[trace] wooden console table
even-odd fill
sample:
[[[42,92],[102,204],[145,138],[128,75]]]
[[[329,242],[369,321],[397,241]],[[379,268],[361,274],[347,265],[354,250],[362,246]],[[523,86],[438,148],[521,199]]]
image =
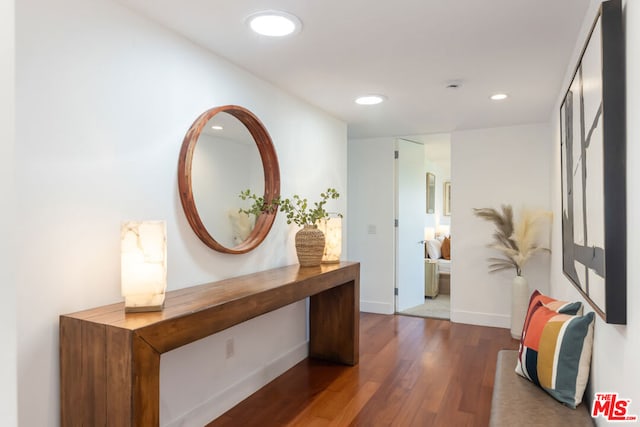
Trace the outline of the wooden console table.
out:
[[[285,267],[169,292],[168,291],[163,312],[135,313],[124,313],[124,303],[119,303],[67,315],[60,316],[61,426],[159,426],[159,389],[160,355],[250,319],[303,299],[310,296],[309,325],[309,356],[350,365],[357,365],[359,356],[359,263],[343,262],[309,268],[301,268],[297,265]]]

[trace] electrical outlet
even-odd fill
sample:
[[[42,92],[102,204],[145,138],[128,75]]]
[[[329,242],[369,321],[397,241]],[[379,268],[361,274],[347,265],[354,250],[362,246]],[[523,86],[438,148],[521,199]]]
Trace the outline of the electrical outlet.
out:
[[[234,346],[234,342],[233,338],[230,338],[226,340],[226,359],[228,359],[234,356],[235,351]]]

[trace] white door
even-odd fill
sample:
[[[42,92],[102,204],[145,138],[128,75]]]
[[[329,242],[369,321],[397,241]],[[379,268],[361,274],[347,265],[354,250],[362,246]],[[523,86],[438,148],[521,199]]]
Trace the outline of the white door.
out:
[[[424,166],[424,145],[399,138],[396,146],[398,153],[396,163],[396,216],[397,220],[396,233],[396,311],[401,311],[424,303],[424,246],[422,242],[424,238],[424,223],[426,208],[426,178]]]

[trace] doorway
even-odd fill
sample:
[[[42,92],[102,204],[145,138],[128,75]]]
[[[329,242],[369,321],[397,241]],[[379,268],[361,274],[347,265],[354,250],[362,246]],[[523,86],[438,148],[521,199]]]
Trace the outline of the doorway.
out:
[[[399,138],[396,142],[395,169],[396,190],[395,251],[395,311],[400,312],[424,303],[424,248],[423,239],[424,221],[423,214],[426,210],[426,183],[424,179],[424,147],[422,143]]]
[[[438,134],[398,140],[399,157],[396,163],[396,217],[400,221],[396,231],[396,285],[398,294],[396,298],[396,312],[404,315],[450,319],[450,272],[451,260],[443,258],[440,248],[445,236],[450,237],[451,211],[451,167],[450,134]],[[402,151],[407,151],[411,157],[421,156],[422,162],[411,159],[403,159]],[[420,298],[414,293],[417,274],[419,274]],[[427,246],[438,248],[428,256]],[[419,259],[415,252],[417,245],[420,252]],[[414,200],[421,200],[420,205],[412,204]],[[415,147],[422,143],[422,151]],[[412,272],[408,274],[403,269],[408,269]],[[448,239],[447,246],[452,242]],[[421,269],[416,267],[419,262]],[[408,292],[410,296],[402,295]],[[405,198],[411,199],[408,203]]]

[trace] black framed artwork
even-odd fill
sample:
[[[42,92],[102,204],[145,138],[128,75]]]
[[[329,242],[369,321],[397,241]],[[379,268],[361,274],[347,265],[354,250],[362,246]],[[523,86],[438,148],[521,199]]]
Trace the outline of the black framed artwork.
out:
[[[585,45],[574,75],[560,108],[561,147],[563,272],[607,323],[626,324],[626,178],[626,131],[624,38],[621,0],[610,0],[602,3]]]

